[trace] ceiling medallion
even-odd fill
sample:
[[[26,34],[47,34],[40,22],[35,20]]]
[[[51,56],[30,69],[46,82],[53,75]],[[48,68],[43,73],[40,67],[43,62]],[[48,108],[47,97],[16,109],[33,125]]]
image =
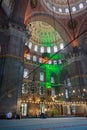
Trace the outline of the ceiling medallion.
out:
[[[71,19],[73,20],[69,20],[68,23],[68,27],[71,29],[75,29],[76,28],[78,23],[77,22],[75,19]]]
[[[30,0],[30,4],[32,9],[35,8],[36,8],[38,1],[39,0]]]

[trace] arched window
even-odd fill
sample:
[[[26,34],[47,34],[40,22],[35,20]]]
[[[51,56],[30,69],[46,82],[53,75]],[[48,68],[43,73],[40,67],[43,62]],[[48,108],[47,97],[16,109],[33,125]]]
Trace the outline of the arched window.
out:
[[[76,7],[72,7],[72,12],[75,12],[76,11]]]
[[[79,6],[80,10],[81,9],[84,7],[83,3],[80,3]]]
[[[37,59],[37,57],[35,56],[33,56],[33,61],[36,61]]]
[[[51,48],[49,47],[47,47],[47,52],[50,53],[51,53]]]
[[[44,73],[42,72],[40,72],[40,81],[44,81]]]
[[[58,51],[58,50],[57,46],[54,46],[54,53]]]
[[[35,45],[34,50],[37,51],[38,51],[38,47],[39,46]]]
[[[41,47],[40,50],[41,53],[44,53],[44,47]]]
[[[29,42],[29,47],[31,50],[32,46],[32,42]]]

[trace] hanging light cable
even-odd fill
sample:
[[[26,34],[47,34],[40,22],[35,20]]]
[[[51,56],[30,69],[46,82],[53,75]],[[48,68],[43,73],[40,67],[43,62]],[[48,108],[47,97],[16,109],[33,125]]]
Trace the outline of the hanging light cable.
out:
[[[71,11],[70,4],[69,0],[67,0],[68,7],[70,16],[70,23],[72,27],[73,35],[74,40],[75,39],[75,35],[74,26],[74,20],[73,20]]]

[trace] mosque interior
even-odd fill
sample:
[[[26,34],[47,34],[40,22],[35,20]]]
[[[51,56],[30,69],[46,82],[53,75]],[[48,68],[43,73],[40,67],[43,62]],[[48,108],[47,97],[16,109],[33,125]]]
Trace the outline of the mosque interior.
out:
[[[21,116],[34,116],[42,114],[40,113],[45,113],[48,117],[53,116],[60,116],[60,115],[64,116],[68,115],[83,116],[87,113],[87,0],[0,0],[0,113],[4,113],[8,112],[17,113],[21,114]]]

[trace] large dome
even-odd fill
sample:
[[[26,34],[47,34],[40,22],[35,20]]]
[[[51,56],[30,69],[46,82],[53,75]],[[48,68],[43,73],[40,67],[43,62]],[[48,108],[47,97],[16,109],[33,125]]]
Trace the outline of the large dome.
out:
[[[66,1],[68,0],[42,0],[46,7],[50,10],[58,14],[63,14],[68,15],[69,13],[69,11],[68,2],[69,1],[71,11],[72,14],[79,12],[80,12],[86,8],[87,6],[87,0],[70,0]]]
[[[66,7],[67,3],[67,0],[48,0],[48,1],[57,5],[57,4],[63,6],[65,5]],[[70,4],[74,4],[74,5],[79,2],[83,2],[85,0],[68,0]]]

